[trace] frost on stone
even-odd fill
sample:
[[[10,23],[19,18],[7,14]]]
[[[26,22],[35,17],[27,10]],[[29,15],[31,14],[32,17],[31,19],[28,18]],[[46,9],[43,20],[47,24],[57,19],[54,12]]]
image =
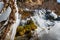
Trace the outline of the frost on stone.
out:
[[[11,8],[9,6],[6,11],[2,13],[1,12],[0,18],[0,22],[6,20],[7,20],[7,19],[9,16],[11,12]]]
[[[2,9],[4,7],[4,3],[2,2],[0,2],[0,13]]]

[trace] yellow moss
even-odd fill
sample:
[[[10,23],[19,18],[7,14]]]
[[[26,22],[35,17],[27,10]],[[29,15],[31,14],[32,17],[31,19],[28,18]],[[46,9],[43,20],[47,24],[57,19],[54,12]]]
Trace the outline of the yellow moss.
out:
[[[22,32],[19,32],[20,37],[21,36],[25,35],[24,34],[23,30]]]
[[[23,26],[18,26],[17,31],[18,32],[19,32],[23,30]]]
[[[33,22],[32,20],[29,20],[29,24],[28,24],[24,26],[18,26],[17,31],[20,36],[26,35],[24,34],[28,31],[30,31],[30,32],[35,30],[37,27]],[[17,34],[16,33],[16,35],[17,35]]]
[[[31,30],[31,29],[30,25],[26,25],[25,27],[24,25],[25,30]]]

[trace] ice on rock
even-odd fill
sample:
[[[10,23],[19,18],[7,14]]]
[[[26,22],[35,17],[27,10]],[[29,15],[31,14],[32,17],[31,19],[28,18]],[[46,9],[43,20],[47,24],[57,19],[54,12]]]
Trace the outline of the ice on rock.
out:
[[[0,18],[0,22],[6,20],[9,16],[11,12],[11,8],[9,6],[6,11],[2,13],[1,12]]]
[[[60,3],[60,0],[57,0],[57,3]]]
[[[0,2],[0,13],[2,9],[4,7],[4,3],[2,2]]]
[[[53,11],[50,15],[54,17],[55,20],[57,17],[58,17]]]

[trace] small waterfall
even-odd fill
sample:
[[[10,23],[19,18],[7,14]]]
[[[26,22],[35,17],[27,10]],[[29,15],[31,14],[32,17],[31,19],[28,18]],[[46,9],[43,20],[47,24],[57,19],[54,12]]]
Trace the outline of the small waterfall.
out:
[[[17,12],[16,11],[15,16],[16,20],[15,23],[11,25],[10,30],[7,34],[5,40],[14,40],[16,32],[16,30],[20,22],[21,18],[20,19],[21,15],[19,15],[18,10],[17,3],[16,5],[16,0],[15,1],[15,5]]]
[[[13,29],[12,27],[12,32],[11,39],[9,40],[14,40],[16,32],[16,30],[20,22],[20,19],[18,19],[19,15],[18,12],[18,8],[16,2],[16,0],[15,1],[15,5],[17,12],[15,14],[16,18],[16,22],[13,26],[12,24]]]

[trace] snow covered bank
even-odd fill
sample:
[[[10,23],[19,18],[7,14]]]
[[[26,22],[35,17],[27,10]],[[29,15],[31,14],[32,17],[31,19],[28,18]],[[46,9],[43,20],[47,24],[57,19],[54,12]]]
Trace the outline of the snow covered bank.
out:
[[[33,17],[31,17],[34,22],[39,27],[36,29],[36,32],[38,34],[38,36],[40,38],[39,40],[60,40],[60,21],[57,20],[53,20],[53,19],[50,20],[50,19],[46,19],[46,16],[45,16],[46,11],[45,12],[41,10],[39,11],[39,10],[35,11],[35,15]],[[47,15],[51,15],[54,19],[58,18],[57,15],[54,12],[51,12],[50,14]],[[51,14],[52,14],[52,15]],[[48,17],[48,16],[47,17]]]

